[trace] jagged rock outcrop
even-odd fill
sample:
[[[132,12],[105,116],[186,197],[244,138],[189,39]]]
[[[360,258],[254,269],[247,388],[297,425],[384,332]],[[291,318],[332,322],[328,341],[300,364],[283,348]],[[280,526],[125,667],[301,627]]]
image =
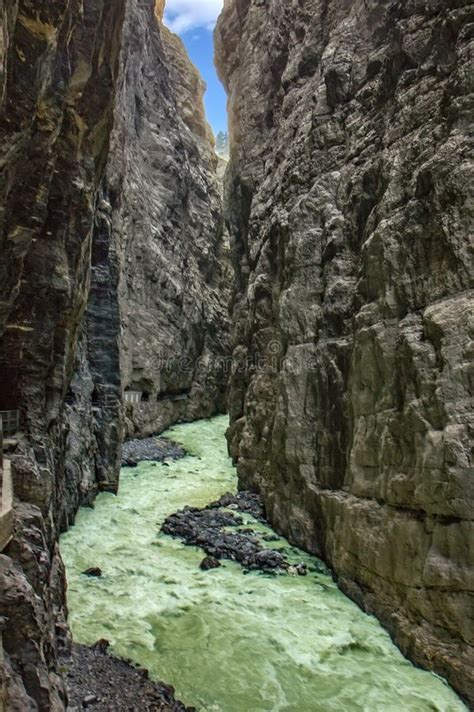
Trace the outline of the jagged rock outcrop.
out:
[[[472,111],[472,4],[455,0],[302,0],[296,1],[227,0],[216,31],[217,65],[229,93],[231,160],[227,176],[227,208],[236,280],[234,299],[234,349],[231,387],[229,443],[243,487],[261,491],[272,523],[299,545],[324,557],[333,566],[342,588],[383,622],[401,648],[415,661],[446,676],[455,688],[474,703],[474,495],[470,444],[473,432],[472,405],[473,266],[472,261],[472,149],[467,128]]]
[[[13,540],[0,556],[0,613],[5,659],[0,666],[0,699],[9,710],[63,710],[65,705],[64,685],[58,671],[58,649],[67,642],[64,575],[57,545],[58,533],[70,524],[79,505],[92,499],[99,490],[117,490],[123,433],[156,431],[179,419],[209,415],[223,408],[225,393],[225,353],[227,346],[226,278],[225,249],[212,148],[202,109],[202,84],[179,43],[159,23],[163,2],[128,0],[71,0],[45,1],[9,0],[0,4],[1,39],[0,50],[0,147],[3,171],[0,181],[0,410],[20,410],[21,434],[10,448],[15,495],[15,530]],[[144,401],[124,418],[122,393],[129,385],[156,399],[155,408]],[[177,351],[186,363],[182,376]]]

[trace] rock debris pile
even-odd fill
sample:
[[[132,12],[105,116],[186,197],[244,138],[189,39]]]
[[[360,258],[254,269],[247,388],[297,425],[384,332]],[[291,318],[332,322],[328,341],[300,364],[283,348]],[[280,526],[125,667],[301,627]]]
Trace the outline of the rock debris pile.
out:
[[[300,575],[307,575],[306,566],[302,564],[292,565],[282,552],[265,546],[265,542],[274,538],[247,525],[243,517],[235,511],[250,514],[258,520],[264,522],[264,510],[258,495],[246,492],[242,492],[237,495],[226,494],[219,501],[212,503],[207,508],[186,507],[181,511],[171,515],[166,519],[162,527],[162,532],[183,539],[186,544],[202,547],[208,556],[201,563],[201,569],[206,570],[218,568],[222,559],[232,560],[240,564],[246,571],[283,572]]]

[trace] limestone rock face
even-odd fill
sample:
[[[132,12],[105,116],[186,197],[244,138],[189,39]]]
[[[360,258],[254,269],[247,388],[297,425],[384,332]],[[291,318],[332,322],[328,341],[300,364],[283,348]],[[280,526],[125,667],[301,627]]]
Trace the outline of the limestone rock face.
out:
[[[229,344],[228,303],[230,299],[231,268],[223,227],[220,191],[216,173],[217,158],[213,149],[213,136],[205,118],[203,103],[204,83],[189,59],[180,39],[151,17],[149,8],[140,3],[130,3],[127,12],[120,82],[107,178],[113,237],[120,259],[119,303],[121,316],[121,371],[124,390],[139,393],[142,401],[138,405],[125,403],[127,435],[156,433],[175,421],[210,416],[225,409]]]
[[[472,5],[454,0],[298,0],[227,0],[216,31],[217,63],[229,94],[231,150],[226,206],[236,278],[229,442],[243,488],[260,490],[273,523],[296,543],[324,557],[333,566],[342,588],[383,622],[403,650],[416,661],[446,676],[458,691],[474,703],[474,482],[472,466],[473,271],[472,256],[472,147],[467,129],[472,110]]]

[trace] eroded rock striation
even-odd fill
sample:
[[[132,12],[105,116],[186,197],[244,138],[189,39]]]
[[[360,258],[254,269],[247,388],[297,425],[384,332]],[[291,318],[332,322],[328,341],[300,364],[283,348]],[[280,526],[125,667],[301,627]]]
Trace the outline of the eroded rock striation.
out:
[[[301,0],[297,1],[227,0],[216,31],[217,64],[229,95],[231,159],[227,175],[227,214],[235,272],[233,369],[231,384],[229,445],[238,467],[241,487],[260,491],[272,523],[297,543],[331,563],[342,588],[383,622],[401,648],[415,661],[446,676],[455,688],[474,703],[474,485],[470,445],[473,433],[472,404],[473,265],[472,260],[472,147],[467,129],[472,110],[472,4],[455,0],[342,0]]]
[[[227,279],[226,252],[211,139],[202,108],[203,85],[180,44],[161,24],[163,2],[128,0],[60,0],[56,2],[15,0],[0,4],[0,147],[3,171],[0,181],[0,409],[20,411],[20,433],[9,445],[15,496],[15,527],[13,539],[0,557],[0,617],[4,654],[0,670],[0,703],[10,710],[63,710],[67,699],[58,664],[60,650],[69,645],[65,617],[65,578],[57,546],[58,533],[70,524],[80,503],[91,502],[98,491],[117,489],[123,434],[157,432],[178,419],[192,419],[222,410],[225,399],[224,357],[227,346]],[[140,402],[123,405],[123,392],[132,388],[140,391]]]

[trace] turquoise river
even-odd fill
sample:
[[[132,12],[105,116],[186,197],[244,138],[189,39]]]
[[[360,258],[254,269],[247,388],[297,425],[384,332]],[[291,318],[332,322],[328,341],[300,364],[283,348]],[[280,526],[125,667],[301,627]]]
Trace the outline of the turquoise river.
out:
[[[219,569],[204,573],[198,568],[204,552],[159,533],[163,518],[186,505],[204,506],[227,491],[236,491],[236,475],[227,456],[225,437],[226,417],[173,427],[165,434],[184,446],[189,455],[166,465],[143,463],[134,469],[123,469],[119,495],[100,494],[93,509],[81,509],[74,527],[61,538],[61,549],[67,568],[70,623],[76,641],[90,645],[102,637],[111,641],[113,653],[133,660],[150,670],[150,675],[175,686],[177,697],[202,712],[459,712],[467,709],[443,680],[410,664],[400,653],[376,619],[365,614],[340,591],[317,559],[291,547],[285,540],[271,546],[286,547],[292,560],[306,562],[310,570],[308,577],[272,576],[254,572],[244,576],[240,565],[228,561]],[[80,573],[92,566],[102,567],[103,577],[95,580]]]

